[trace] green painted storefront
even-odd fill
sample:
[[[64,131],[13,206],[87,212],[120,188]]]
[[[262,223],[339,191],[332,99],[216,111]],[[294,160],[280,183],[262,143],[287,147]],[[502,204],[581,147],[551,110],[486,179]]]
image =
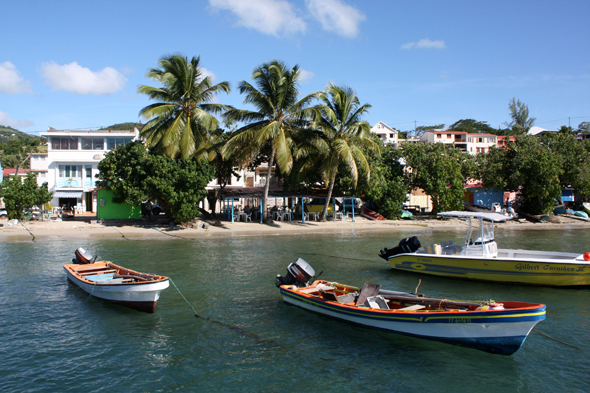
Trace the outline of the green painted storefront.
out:
[[[98,205],[97,208],[97,219],[139,219],[141,218],[141,207],[138,205],[120,204],[112,202],[113,194],[112,190],[100,189],[97,192]]]

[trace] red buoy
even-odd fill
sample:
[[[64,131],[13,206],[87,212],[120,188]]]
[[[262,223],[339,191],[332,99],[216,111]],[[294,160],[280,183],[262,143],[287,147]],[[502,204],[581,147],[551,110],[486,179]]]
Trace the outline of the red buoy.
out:
[[[584,260],[589,261],[590,261],[590,252],[586,252],[583,256]]]

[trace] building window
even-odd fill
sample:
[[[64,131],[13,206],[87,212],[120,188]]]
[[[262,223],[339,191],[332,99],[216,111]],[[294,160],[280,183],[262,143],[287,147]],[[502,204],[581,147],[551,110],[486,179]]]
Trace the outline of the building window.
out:
[[[74,165],[60,165],[59,168],[59,177],[71,178],[75,178],[79,176],[78,173],[78,166]]]
[[[104,150],[104,138],[81,138],[82,150]]]
[[[86,169],[85,167],[86,173],[86,178],[91,178],[92,176],[92,169],[91,167],[87,167]]]
[[[78,150],[78,137],[51,137],[51,148],[54,150]]]
[[[437,134],[437,139],[441,139],[442,135],[441,137],[441,134]]]
[[[39,172],[38,174],[39,178],[44,178],[46,177],[46,173],[44,172]]]
[[[447,139],[451,139],[452,137],[452,135],[451,134],[447,134]]]
[[[124,145],[132,141],[133,138],[125,138],[122,137],[118,138],[107,138],[107,149],[110,150],[117,148],[119,146]]]

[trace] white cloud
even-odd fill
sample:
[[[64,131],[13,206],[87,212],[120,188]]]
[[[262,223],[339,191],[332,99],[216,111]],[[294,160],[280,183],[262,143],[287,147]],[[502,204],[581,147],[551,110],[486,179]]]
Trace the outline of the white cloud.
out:
[[[87,68],[80,66],[76,61],[69,64],[61,65],[52,62],[42,64],[42,75],[45,79],[45,84],[49,86],[54,90],[62,90],[73,93],[83,95],[91,94],[98,95],[108,95],[113,94],[122,89],[128,79],[123,74],[111,67],[106,67],[98,72],[94,72]]]
[[[0,124],[5,126],[9,126],[18,129],[18,128],[27,127],[34,125],[32,121],[26,120],[15,120],[10,117],[10,115],[4,112],[0,111]]]
[[[30,88],[31,83],[20,76],[18,71],[16,67],[11,62],[7,61],[0,64],[0,92],[11,94],[26,93],[32,93],[31,86]]]
[[[311,80],[315,75],[313,72],[302,69],[299,70],[300,74],[299,82],[302,83],[309,83]]]
[[[210,7],[214,10],[225,10],[234,13],[239,19],[238,24],[242,26],[254,29],[266,34],[277,36],[284,34],[289,34],[305,32],[306,28],[306,23],[300,18],[296,14],[295,10],[289,2],[285,0],[209,0]]]
[[[414,48],[419,49],[446,49],[446,45],[444,40],[439,40],[433,41],[426,38],[421,40],[417,42],[412,42],[401,45],[401,49],[410,49]]]
[[[334,32],[342,36],[351,38],[356,36],[359,32],[359,25],[362,21],[366,20],[366,16],[357,9],[345,3],[341,0],[306,0],[306,4],[313,17],[320,22],[324,30]]]

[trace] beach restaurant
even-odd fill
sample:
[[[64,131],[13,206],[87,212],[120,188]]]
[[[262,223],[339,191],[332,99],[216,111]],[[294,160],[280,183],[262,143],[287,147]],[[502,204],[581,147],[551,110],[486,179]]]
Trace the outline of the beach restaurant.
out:
[[[266,209],[272,218],[277,221],[288,221],[301,220],[302,224],[308,221],[317,221],[320,217],[325,205],[327,194],[319,192],[309,191],[301,192],[285,191],[281,188],[274,188],[270,187],[269,191]],[[263,221],[263,200],[264,188],[254,187],[245,188],[241,187],[227,187],[222,190],[216,189],[220,194],[219,200],[221,205],[220,211],[223,218],[232,222],[240,221],[249,222]],[[349,195],[334,194],[330,199],[327,216],[335,220],[344,220],[350,218],[355,222],[355,214],[358,214],[359,199]]]

